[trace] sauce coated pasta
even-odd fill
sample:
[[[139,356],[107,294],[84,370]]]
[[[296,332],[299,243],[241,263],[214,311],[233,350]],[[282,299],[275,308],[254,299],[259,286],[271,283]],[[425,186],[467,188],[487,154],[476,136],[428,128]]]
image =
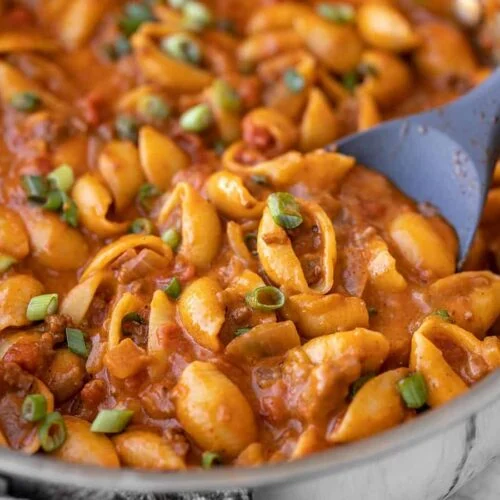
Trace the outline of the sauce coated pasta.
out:
[[[74,463],[171,471],[220,465],[251,466],[296,459],[327,448],[339,447],[405,422],[464,393],[500,365],[500,275],[500,169],[496,173],[481,226],[463,273],[456,271],[457,239],[452,228],[429,206],[415,204],[382,177],[331,147],[340,136],[372,127],[382,120],[445,103],[483,81],[499,48],[494,32],[499,6],[490,0],[469,9],[462,2],[349,0],[341,2],[212,1],[0,0],[0,93],[2,138],[0,145],[0,445],[30,454],[41,453]]]

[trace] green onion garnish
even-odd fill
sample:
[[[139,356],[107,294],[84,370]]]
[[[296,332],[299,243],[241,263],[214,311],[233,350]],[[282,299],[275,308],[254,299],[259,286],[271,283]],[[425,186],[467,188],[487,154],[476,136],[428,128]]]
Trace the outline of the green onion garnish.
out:
[[[91,432],[102,433],[118,433],[123,431],[130,421],[134,413],[134,412],[130,410],[108,409],[104,409],[99,411],[98,415],[93,422],[91,428]]]
[[[213,121],[212,113],[210,107],[206,104],[202,103],[191,108],[184,112],[179,119],[179,123],[182,129],[188,132],[193,132],[197,133],[205,130],[210,127]]]
[[[139,127],[137,122],[135,118],[127,115],[121,115],[116,118],[115,123],[115,129],[118,136],[121,140],[130,141],[136,143],[138,139]]]
[[[202,454],[202,458],[201,463],[203,469],[210,469],[214,467],[215,466],[220,465],[222,464],[222,460],[221,456],[217,453],[209,451],[207,451]]]
[[[85,340],[86,334],[81,330],[73,328],[66,328],[66,337],[68,348],[70,351],[84,358],[88,357],[88,349]]]
[[[444,309],[439,309],[434,312],[433,311],[433,315],[440,317],[442,320],[448,322],[452,323],[454,321],[448,310]]]
[[[48,316],[53,314],[57,312],[58,306],[58,293],[53,293],[51,294],[46,294],[33,297],[30,301],[27,307],[26,316],[29,321],[39,321],[43,320]]]
[[[179,33],[168,36],[162,39],[160,46],[163,52],[176,59],[187,63],[197,65],[201,63],[202,57],[202,52],[200,47],[197,42],[187,35],[183,33]]]
[[[355,18],[355,10],[353,6],[349,4],[345,3],[339,3],[333,4],[325,3],[321,3],[316,6],[316,11],[318,15],[329,21],[339,24],[344,24],[353,22]]]
[[[373,316],[378,314],[378,311],[376,307],[371,306],[367,308],[367,309],[369,316]]]
[[[202,3],[197,1],[188,1],[182,5],[183,20],[183,24],[186,29],[196,31],[200,31],[214,23],[214,18],[212,13],[209,8]]]
[[[163,289],[166,294],[171,298],[176,299],[180,296],[181,292],[181,285],[179,279],[176,277],[174,277],[169,280],[167,284]]]
[[[17,261],[14,257],[8,255],[4,255],[0,254],[0,273],[2,273],[6,271],[13,265],[18,262]]]
[[[23,187],[27,195],[28,200],[35,202],[41,203],[45,202],[49,190],[49,186],[47,181],[44,177],[37,175],[23,175],[21,179]]]
[[[305,85],[305,81],[303,76],[294,69],[290,68],[284,73],[283,78],[284,82],[286,86],[291,92],[295,93],[299,93],[304,89]]]
[[[43,206],[43,208],[47,210],[56,212],[60,210],[63,204],[63,195],[61,191],[55,190],[57,191],[50,191]]]
[[[159,96],[155,95],[146,95],[141,97],[138,103],[138,109],[139,113],[147,119],[154,120],[164,120],[169,117],[170,113],[170,108],[163,98]]]
[[[124,16],[119,22],[119,28],[125,36],[129,37],[136,32],[142,23],[155,20],[155,17],[150,7],[144,3],[128,3],[124,10]]]
[[[176,251],[179,246],[181,242],[181,236],[179,232],[175,229],[173,228],[169,228],[164,232],[162,233],[161,238],[163,242],[170,246],[173,251]]]
[[[141,206],[147,210],[151,210],[151,202],[152,198],[158,197],[161,193],[159,189],[153,184],[145,183],[139,188],[138,195],[138,200]]]
[[[241,99],[236,90],[232,87],[225,81],[221,79],[219,79],[214,82],[213,87],[213,95],[215,103],[217,107],[226,111],[236,113],[241,109]]]
[[[62,192],[63,201],[61,219],[69,225],[74,228],[78,227],[78,208],[76,204],[69,196]]]
[[[243,335],[250,331],[253,328],[249,327],[242,327],[235,330],[234,335],[236,337]]]
[[[303,218],[301,214],[299,205],[292,194],[284,192],[272,193],[268,198],[267,203],[271,216],[276,224],[285,229],[292,229],[296,228],[302,224]]]
[[[352,71],[343,75],[342,82],[343,86],[348,90],[351,92],[353,92],[359,82],[359,78],[357,73],[356,71]]]
[[[153,234],[154,230],[154,225],[149,219],[145,218],[136,218],[131,224],[129,228],[129,233],[138,234]]]
[[[370,380],[375,377],[375,373],[367,373],[359,378],[351,384],[350,389],[350,394],[351,400],[355,396],[360,389]]]
[[[40,108],[42,101],[38,94],[28,91],[23,92],[18,92],[13,95],[10,100],[10,104],[18,111],[25,112],[33,112]]]
[[[49,414],[48,413],[38,429],[38,434],[42,448],[46,452],[51,452],[59,448],[65,441],[67,433],[66,426],[60,412],[53,412]]]
[[[246,294],[245,299],[248,306],[255,310],[267,312],[279,309],[285,304],[285,296],[278,288],[271,286],[261,286]]]
[[[399,381],[397,385],[400,393],[407,407],[410,408],[417,409],[422,407],[426,404],[428,396],[428,391],[426,381],[421,373],[416,372]]]
[[[66,164],[63,164],[54,170],[47,176],[47,180],[49,181],[53,188],[57,189],[63,192],[68,192],[74,184],[74,173],[72,167]]]
[[[42,419],[46,416],[47,408],[47,402],[45,396],[41,394],[31,394],[26,396],[23,402],[21,412],[23,418],[27,421],[32,422],[36,422]]]

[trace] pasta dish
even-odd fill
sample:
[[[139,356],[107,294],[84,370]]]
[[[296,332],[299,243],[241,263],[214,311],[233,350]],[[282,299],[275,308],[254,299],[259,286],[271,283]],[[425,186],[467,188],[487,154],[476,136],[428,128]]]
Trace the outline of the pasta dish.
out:
[[[297,459],[318,451],[338,447],[397,426],[460,395],[500,365],[500,234],[500,167],[497,172],[473,247],[462,272],[456,272],[457,239],[453,229],[431,206],[415,204],[380,174],[335,151],[335,140],[388,119],[447,103],[486,79],[500,50],[495,35],[500,20],[497,1],[399,0],[354,0],[323,2],[148,0],[0,0],[0,92],[2,137],[0,145],[0,445],[29,454],[40,453],[74,463],[171,471],[220,465],[251,466]]]

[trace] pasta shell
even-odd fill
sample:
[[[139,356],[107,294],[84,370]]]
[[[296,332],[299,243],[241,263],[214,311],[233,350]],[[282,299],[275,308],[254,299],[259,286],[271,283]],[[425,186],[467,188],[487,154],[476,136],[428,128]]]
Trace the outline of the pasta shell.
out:
[[[377,372],[389,354],[389,342],[381,333],[363,328],[355,328],[354,330],[335,333],[318,337],[305,343],[302,348],[309,358],[315,364],[319,364],[329,360],[336,360],[349,353],[355,356],[361,364],[363,373],[372,372]]]
[[[366,42],[376,48],[388,50],[394,52],[403,52],[411,50],[417,46],[420,40],[419,36],[415,33],[411,24],[397,9],[388,4],[384,3],[371,2],[362,4],[357,12],[357,25],[361,35]]]
[[[256,326],[246,333],[235,338],[226,346],[225,354],[227,355],[238,363],[249,363],[262,358],[283,355],[291,349],[300,346],[300,338],[292,321],[286,321],[275,323],[264,323]]]
[[[299,294],[291,297],[287,300],[283,311],[286,317],[294,322],[298,327],[301,334],[308,338],[312,338],[330,334],[333,332],[347,330],[358,327],[368,327],[369,319],[368,312],[364,301],[356,297],[346,297],[339,294],[332,294],[323,296],[319,296],[315,294]]]
[[[176,145],[172,139],[149,126],[144,126],[140,128],[139,137],[139,152],[142,168],[148,181],[156,186],[163,191],[169,189],[172,178],[175,173],[188,167],[190,161],[188,157],[180,147]]]
[[[332,443],[344,443],[360,439],[369,436],[400,424],[405,419],[406,411],[402,399],[397,389],[397,382],[409,374],[408,368],[398,368],[381,374],[365,383],[358,392],[349,406],[345,415],[340,422],[327,436],[327,440]]]
[[[123,253],[129,249],[141,247],[150,249],[158,253],[170,261],[173,257],[172,249],[157,236],[149,235],[140,235],[130,234],[122,237],[101,249],[86,268],[81,277],[80,282],[85,280],[95,272],[104,268]]]
[[[301,210],[309,216],[318,229],[318,233],[321,237],[321,246],[318,251],[321,275],[318,281],[313,285],[309,286],[300,261],[293,248],[292,243],[285,230],[275,223],[268,208],[265,209],[260,223],[257,239],[257,249],[261,263],[266,273],[273,282],[281,286],[289,293],[310,293],[325,294],[333,287],[334,271],[337,256],[335,234],[332,222],[321,207],[315,203],[297,199]]]
[[[294,22],[294,28],[296,32],[311,52],[330,70],[339,73],[345,73],[353,70],[360,62],[363,46],[362,41],[353,26],[336,24],[326,21],[315,15],[297,17]]]
[[[219,211],[229,218],[236,219],[250,219],[259,218],[264,208],[265,203],[255,199],[244,185],[242,180],[239,176],[226,171],[220,171],[212,175],[208,180],[206,185],[209,198]]]
[[[108,237],[117,235],[127,231],[129,224],[126,222],[113,222],[105,219],[113,201],[110,194],[98,178],[91,174],[85,174],[78,178],[72,190],[72,197],[78,208],[80,218],[83,225],[91,231],[101,237]]]
[[[36,209],[32,209],[21,212],[29,235],[32,255],[41,265],[57,270],[75,270],[85,264],[89,253],[88,245],[81,233],[77,230],[70,227],[65,223],[55,214]]]
[[[256,441],[257,431],[254,415],[252,409],[238,387],[212,364],[199,361],[195,361],[188,366],[182,374],[176,387],[176,407],[177,417],[183,427],[202,449],[218,452],[224,457],[233,458],[243,451],[247,446]],[[220,415],[224,415],[224,426],[220,421]]]
[[[123,465],[141,469],[156,470],[182,470],[186,468],[185,464],[181,458],[177,456],[173,449],[163,438],[152,432],[140,430],[127,431],[113,438],[113,442],[120,460]]]
[[[198,268],[207,268],[219,251],[222,230],[215,206],[206,200],[189,184],[182,182],[178,183],[161,208],[158,218],[159,224],[164,224],[177,206],[181,205],[182,242],[179,250],[180,254],[184,256]]]
[[[115,210],[119,213],[132,203],[140,187],[145,182],[140,163],[139,154],[136,147],[132,143],[126,142],[112,141],[106,144],[99,157],[98,162],[99,171],[105,180],[110,190],[113,195]]]
[[[182,293],[178,305],[179,314],[184,327],[197,343],[210,350],[215,352],[221,349],[220,341],[218,336],[225,319],[225,308],[220,302],[217,296],[223,290],[215,279],[208,277],[204,277],[192,282]]]
[[[51,455],[67,462],[79,464],[94,465],[110,468],[120,468],[120,463],[116,451],[110,439],[103,434],[92,432],[90,423],[82,419],[67,415],[63,418],[67,429],[66,439],[60,448],[50,454]]]

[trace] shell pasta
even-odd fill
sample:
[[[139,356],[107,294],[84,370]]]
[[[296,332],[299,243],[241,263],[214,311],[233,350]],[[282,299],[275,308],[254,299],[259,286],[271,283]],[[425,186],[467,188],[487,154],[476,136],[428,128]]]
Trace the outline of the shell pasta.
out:
[[[480,20],[457,18],[447,2],[308,1],[80,0],[0,0],[0,114],[2,122],[0,173],[0,445],[29,454],[41,453],[72,463],[168,472],[219,466],[251,467],[302,458],[317,451],[336,448],[402,424],[464,393],[500,365],[500,166],[496,170],[481,225],[463,273],[456,270],[458,242],[453,229],[432,207],[415,204],[384,177],[335,150],[335,140],[389,119],[448,102],[480,83],[491,70],[487,62],[500,53],[491,34],[495,16],[494,1],[484,0]]]

